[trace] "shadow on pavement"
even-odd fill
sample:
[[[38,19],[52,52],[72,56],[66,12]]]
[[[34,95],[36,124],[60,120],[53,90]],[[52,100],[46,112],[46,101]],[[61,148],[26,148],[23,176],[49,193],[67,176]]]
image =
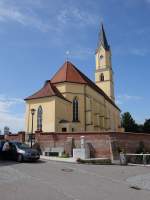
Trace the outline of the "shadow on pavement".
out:
[[[21,164],[19,163],[14,161],[4,160],[0,160],[0,167],[3,166],[8,166],[12,165]]]
[[[43,164],[47,162],[42,160],[34,161],[25,161],[20,163],[15,161],[7,160],[0,160],[0,167],[3,166],[7,166],[19,164],[27,163],[28,164],[32,163],[33,164]]]
[[[26,163],[39,164],[43,164],[47,162],[48,161],[41,160],[37,160],[39,161],[34,161],[24,162]]]

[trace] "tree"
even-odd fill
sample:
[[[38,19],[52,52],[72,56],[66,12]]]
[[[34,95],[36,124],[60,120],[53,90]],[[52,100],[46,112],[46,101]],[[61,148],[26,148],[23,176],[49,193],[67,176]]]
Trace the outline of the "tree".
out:
[[[139,133],[143,133],[144,131],[144,125],[142,124],[138,124],[138,127],[137,132]]]
[[[150,119],[146,119],[144,123],[144,124],[143,128],[145,133],[150,133]]]
[[[125,130],[127,132],[137,132],[138,128],[138,126],[135,122],[135,120],[134,120],[129,112],[126,112],[122,114],[121,122],[122,126]]]

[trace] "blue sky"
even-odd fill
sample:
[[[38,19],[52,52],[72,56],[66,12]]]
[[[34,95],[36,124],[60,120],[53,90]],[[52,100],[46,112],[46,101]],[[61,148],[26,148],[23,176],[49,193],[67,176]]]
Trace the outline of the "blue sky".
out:
[[[0,129],[3,130],[3,126],[8,125],[12,131],[24,130],[24,119],[25,105],[23,99],[30,95],[41,87],[46,79],[50,79],[66,59],[66,52],[70,51],[69,60],[72,62],[82,71],[94,81],[95,59],[94,54],[98,39],[100,21],[103,21],[108,40],[112,50],[112,56],[113,68],[115,75],[115,89],[116,101],[123,112],[128,111],[133,115],[137,122],[142,123],[146,118],[150,118],[150,95],[149,91],[150,81],[150,50],[149,46],[150,42],[150,0],[94,0],[75,0],[20,0],[0,0],[0,87]]]

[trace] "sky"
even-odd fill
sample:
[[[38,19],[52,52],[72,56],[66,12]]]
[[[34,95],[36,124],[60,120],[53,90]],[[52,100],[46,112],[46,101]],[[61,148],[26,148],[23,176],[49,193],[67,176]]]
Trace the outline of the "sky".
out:
[[[150,0],[85,0],[35,0],[0,0],[0,128],[3,132],[3,126],[9,126],[12,132],[24,130],[25,98],[41,88],[46,80],[50,79],[65,61],[67,59],[74,64],[91,79],[94,80],[95,64],[95,51],[98,40],[98,35],[100,28],[100,22],[103,21],[107,38],[112,50],[112,65],[114,70],[116,103],[123,112],[129,111],[138,123],[143,123],[145,119],[150,118],[150,94],[149,90],[150,82],[150,50],[149,46],[150,42]]]

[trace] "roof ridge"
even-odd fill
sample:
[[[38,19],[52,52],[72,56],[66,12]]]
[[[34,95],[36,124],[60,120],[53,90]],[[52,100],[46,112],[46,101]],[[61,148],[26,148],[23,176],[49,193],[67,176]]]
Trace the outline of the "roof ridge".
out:
[[[68,71],[68,67],[69,61],[67,61],[66,64],[67,64],[66,69],[67,67],[66,72],[66,81],[67,79]]]
[[[41,98],[48,97],[56,96],[60,98],[69,102],[70,101],[66,99],[60,92],[53,83],[52,84],[50,80],[46,80],[45,83],[41,89],[36,92],[32,95],[24,99],[24,100],[28,100]]]

